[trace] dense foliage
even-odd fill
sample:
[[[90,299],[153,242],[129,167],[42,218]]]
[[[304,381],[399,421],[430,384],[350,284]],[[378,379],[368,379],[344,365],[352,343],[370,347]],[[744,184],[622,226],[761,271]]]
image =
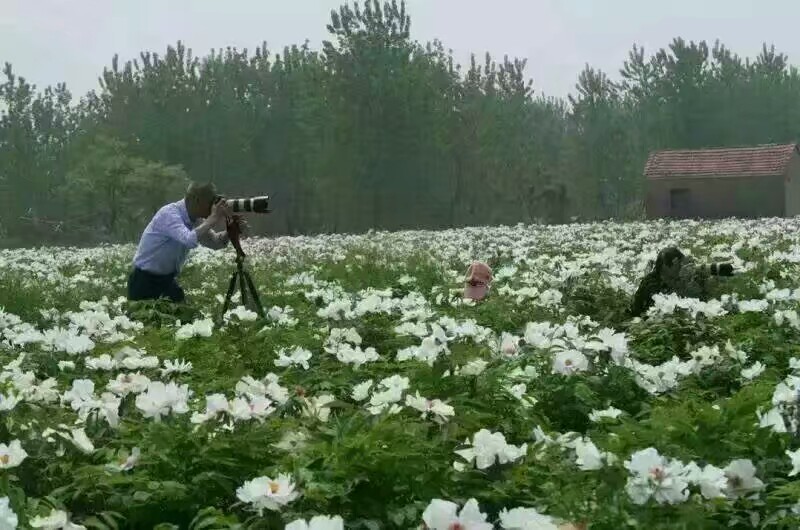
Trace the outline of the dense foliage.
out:
[[[651,528],[796,528],[799,522],[798,390],[800,386],[800,290],[797,285],[800,244],[797,220],[745,222],[568,225],[548,228],[528,226],[247,241],[249,264],[269,314],[263,321],[240,305],[213,328],[232,267],[231,252],[195,252],[181,279],[193,303],[180,309],[159,303],[128,304],[121,300],[132,247],[0,251],[0,526],[64,528],[281,528],[292,521],[320,516],[341,517],[347,529],[416,528],[424,521],[431,530],[504,528],[549,529],[569,521],[592,529]],[[739,274],[716,283],[706,301],[660,297],[644,322],[625,316],[630,296],[657,249],[672,242],[703,260],[731,260]],[[490,298],[477,305],[460,300],[461,277],[473,258],[491,260],[496,274]],[[316,520],[315,529],[342,528],[334,521]]]
[[[118,200],[130,188],[147,187],[172,198],[172,186],[186,178],[215,181],[225,193],[236,195],[274,193],[277,211],[261,229],[277,233],[358,232],[370,229],[433,228],[540,220],[559,222],[576,215],[583,219],[635,217],[642,212],[642,167],[649,149],[753,144],[797,140],[800,120],[800,76],[787,57],[766,46],[754,61],[742,60],[721,44],[677,40],[652,55],[635,46],[623,66],[619,83],[591,67],[579,74],[575,93],[566,100],[540,97],[525,76],[525,61],[474,57],[470,65],[459,66],[441,42],[421,43],[413,40],[411,20],[403,4],[369,1],[332,12],[329,39],[318,51],[303,43],[274,54],[263,45],[251,50],[225,49],[197,56],[181,42],[160,54],[149,51],[126,63],[116,57],[100,77],[101,87],[76,101],[64,85],[39,91],[6,65],[0,98],[0,237],[22,243],[49,238],[56,241],[125,240],[145,223],[155,204],[132,195],[135,206]],[[99,188],[77,206],[72,199],[92,189],[95,179]]]

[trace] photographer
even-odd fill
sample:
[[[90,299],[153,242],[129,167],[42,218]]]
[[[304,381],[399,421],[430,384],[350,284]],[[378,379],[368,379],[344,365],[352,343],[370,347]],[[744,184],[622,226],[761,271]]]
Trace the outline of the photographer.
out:
[[[653,268],[642,280],[634,296],[630,312],[633,317],[644,315],[653,304],[653,295],[660,294],[675,293],[682,297],[706,300],[708,296],[709,284],[712,276],[733,276],[733,268],[731,264],[698,265],[692,258],[685,255],[676,247],[667,247],[659,252]]]
[[[226,231],[214,232],[213,227],[224,222],[232,215],[225,201],[216,201],[216,191],[213,184],[200,184],[192,183],[188,188],[184,199],[164,206],[156,213],[142,234],[133,262],[133,270],[128,280],[128,300],[145,300],[165,297],[174,302],[183,302],[185,298],[184,292],[177,282],[177,278],[190,250],[200,245],[215,249],[223,249],[229,242]]]

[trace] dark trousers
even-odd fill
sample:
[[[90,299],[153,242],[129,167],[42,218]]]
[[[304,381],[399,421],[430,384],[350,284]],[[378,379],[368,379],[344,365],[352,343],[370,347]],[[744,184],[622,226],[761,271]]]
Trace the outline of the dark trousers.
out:
[[[183,289],[178,285],[175,274],[165,275],[154,274],[137,268],[134,268],[128,279],[128,299],[132,301],[143,300],[153,300],[161,298],[167,298],[174,302],[179,303],[185,301],[185,295]]]

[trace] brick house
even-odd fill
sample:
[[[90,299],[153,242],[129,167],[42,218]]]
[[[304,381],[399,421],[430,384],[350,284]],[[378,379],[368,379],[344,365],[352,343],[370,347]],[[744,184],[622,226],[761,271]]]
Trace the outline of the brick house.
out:
[[[745,218],[778,217],[792,217],[800,214],[800,147],[796,144],[773,144],[752,147],[691,150],[667,150],[651,152],[644,170],[646,181],[646,210],[648,218],[702,218],[715,219],[732,217]]]

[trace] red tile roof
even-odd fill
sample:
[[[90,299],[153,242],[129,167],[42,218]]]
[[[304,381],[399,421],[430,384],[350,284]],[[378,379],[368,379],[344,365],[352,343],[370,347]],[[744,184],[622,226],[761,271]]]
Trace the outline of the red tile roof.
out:
[[[649,179],[671,177],[729,177],[752,176],[770,176],[783,174],[796,148],[796,144],[773,145],[739,148],[721,148],[694,150],[669,150],[652,152],[646,164],[644,174]]]

